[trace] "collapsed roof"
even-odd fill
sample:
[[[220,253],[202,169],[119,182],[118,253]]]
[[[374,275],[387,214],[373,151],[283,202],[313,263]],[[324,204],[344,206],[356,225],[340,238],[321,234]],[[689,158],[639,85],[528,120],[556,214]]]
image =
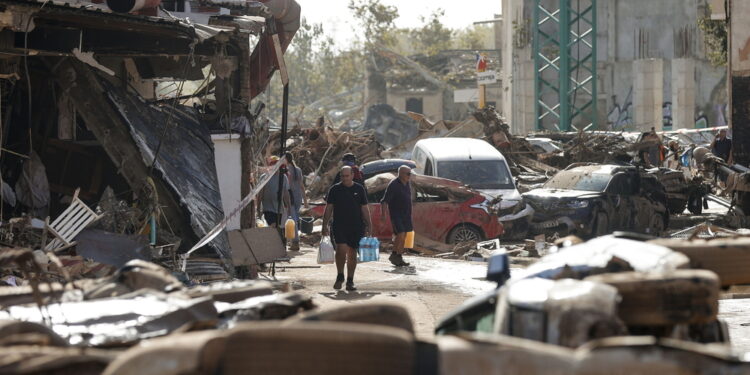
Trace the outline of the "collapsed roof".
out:
[[[3,126],[29,126],[29,138],[32,138],[32,124],[57,124],[57,107],[47,97],[68,96],[75,110],[74,121],[78,115],[134,193],[152,183],[166,221],[181,239],[184,247],[193,244],[224,217],[209,130],[223,119],[243,117],[252,121],[252,115],[247,110],[250,101],[266,88],[278,65],[271,32],[277,32],[282,54],[299,26],[300,9],[294,0],[263,0],[245,8],[245,14],[211,16],[208,25],[195,24],[167,13],[160,17],[111,12],[105,5],[83,2],[0,0],[0,77],[23,89],[29,101],[24,114],[28,119]],[[204,81],[208,82],[192,96],[199,96],[204,104],[202,108],[183,106],[171,97],[159,98],[154,90],[158,81]],[[231,254],[225,234],[210,243],[203,255],[220,258],[226,269],[231,269]],[[50,130],[34,130],[34,137],[50,138]],[[14,91],[0,93],[0,100],[18,94]],[[223,103],[241,103],[239,110]],[[255,49],[251,51],[250,41],[258,41]],[[206,102],[217,103],[207,110]]]

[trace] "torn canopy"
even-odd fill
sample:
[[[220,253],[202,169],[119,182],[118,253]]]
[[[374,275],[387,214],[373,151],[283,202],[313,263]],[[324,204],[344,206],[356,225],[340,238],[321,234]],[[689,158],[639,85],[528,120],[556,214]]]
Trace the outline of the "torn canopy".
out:
[[[184,242],[194,241],[204,236],[214,225],[222,220],[224,216],[218,184],[213,145],[210,139],[209,125],[200,122],[191,107],[179,107],[174,110],[166,132],[165,131],[170,113],[169,107],[159,107],[145,102],[138,96],[112,84],[107,79],[100,79],[102,85],[106,90],[111,103],[127,125],[145,164],[150,166],[159,147],[159,151],[154,168],[159,172],[154,176],[163,180],[170,190],[178,199],[184,214],[188,217],[190,226],[196,238],[192,239],[183,238]],[[209,245],[226,264],[231,264],[231,256],[226,233],[221,233]],[[158,144],[164,134],[161,146]]]

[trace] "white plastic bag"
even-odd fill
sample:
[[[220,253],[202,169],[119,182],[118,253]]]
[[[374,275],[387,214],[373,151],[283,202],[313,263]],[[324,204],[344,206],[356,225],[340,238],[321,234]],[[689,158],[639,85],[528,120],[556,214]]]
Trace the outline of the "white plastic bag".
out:
[[[335,255],[334,247],[331,240],[329,236],[325,236],[321,238],[318,255],[317,262],[319,264],[329,264],[334,263]]]

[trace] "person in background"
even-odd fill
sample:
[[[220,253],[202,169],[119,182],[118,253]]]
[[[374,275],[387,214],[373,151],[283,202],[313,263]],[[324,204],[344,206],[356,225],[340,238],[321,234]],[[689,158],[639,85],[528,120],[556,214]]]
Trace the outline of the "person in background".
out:
[[[666,161],[666,167],[672,169],[680,169],[680,156],[681,156],[679,144],[676,140],[671,140],[668,144],[668,151]]]
[[[731,164],[730,160],[732,147],[732,143],[731,139],[727,138],[727,129],[721,129],[714,140],[711,144],[710,148],[713,154],[720,158],[726,162]]]
[[[355,155],[351,153],[346,153],[342,158],[341,163],[342,161],[343,166],[347,166],[351,167],[353,174],[353,181],[360,184],[365,187],[364,176],[357,164],[357,160]],[[340,173],[338,173],[335,178],[333,184],[334,185],[340,182]]]
[[[357,261],[357,249],[362,238],[370,235],[371,222],[365,190],[361,184],[354,182],[351,166],[344,166],[340,171],[341,181],[333,186],[329,191],[326,199],[327,203],[322,224],[322,237],[331,234],[331,238],[335,246],[335,259],[337,270],[337,277],[333,288],[339,290],[344,282],[344,265],[347,265],[346,291],[353,291],[357,289],[354,285],[353,279]],[[333,218],[330,231],[328,225],[332,215]]]
[[[402,259],[405,251],[404,246],[407,233],[413,231],[412,216],[412,200],[410,180],[411,174],[411,170],[408,166],[402,165],[398,170],[398,177],[391,181],[388,186],[381,202],[381,217],[384,222],[386,211],[389,213],[395,237],[392,253],[388,259],[397,267],[410,265]]]
[[[285,212],[291,216],[291,203],[289,193],[290,185],[287,177],[283,175],[282,198],[282,206],[279,208],[278,193],[280,180],[279,175],[281,171],[279,169],[263,188],[260,194],[261,199],[261,205],[258,209],[262,209],[263,216],[268,226],[272,227],[276,227]],[[276,156],[272,156],[269,160],[269,165],[274,166],[280,159]]]
[[[300,218],[299,214],[303,203],[305,208],[309,207],[308,199],[305,193],[304,178],[303,171],[295,164],[293,155],[289,152],[285,152],[285,156],[287,163],[287,175],[290,185],[292,218],[295,222],[295,236],[289,249],[292,251],[299,251],[299,232]]]

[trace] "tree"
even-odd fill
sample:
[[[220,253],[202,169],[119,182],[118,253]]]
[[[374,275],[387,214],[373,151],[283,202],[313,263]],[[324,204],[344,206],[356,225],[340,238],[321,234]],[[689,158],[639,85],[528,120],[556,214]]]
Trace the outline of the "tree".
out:
[[[363,78],[361,68],[362,64],[362,55],[357,46],[350,50],[340,51],[334,48],[335,44],[332,39],[324,34],[322,24],[310,24],[303,19],[300,26],[287,52],[284,56],[290,79],[290,113],[294,124],[294,117],[305,107],[305,118],[313,118],[326,114],[326,106],[310,108],[311,104],[337,93],[348,90],[362,82]],[[270,83],[265,95],[262,99],[266,104],[266,115],[275,121],[279,121],[281,116],[281,99],[280,90],[281,84],[277,74]],[[351,102],[361,102],[356,99]]]
[[[493,34],[493,27],[486,25],[473,25],[469,28],[456,31],[454,39],[454,48],[459,49],[467,49],[474,50],[495,48],[492,46]]]
[[[414,41],[416,52],[428,55],[434,55],[443,50],[450,49],[452,45],[452,40],[454,31],[446,27],[441,23],[440,18],[444,16],[445,12],[443,9],[436,9],[429,17],[422,16],[421,20],[423,23],[422,27],[413,29],[410,32],[411,39]]]
[[[399,17],[397,7],[382,4],[379,0],[350,0],[349,7],[355,18],[359,23],[364,33],[363,37],[366,43],[366,49],[373,46],[367,44],[380,44],[391,47],[395,42],[395,37],[393,33],[395,26],[394,21]]]
[[[372,104],[386,103],[386,82],[382,72],[379,68],[385,62],[378,53],[379,46],[392,47],[396,44],[396,37],[394,33],[395,26],[394,22],[398,17],[398,11],[396,7],[385,5],[378,0],[350,0],[349,8],[353,13],[354,17],[359,23],[364,33],[364,49],[366,77],[365,102]]]
[[[698,25],[704,34],[704,43],[706,47],[706,56],[713,66],[725,66],[727,63],[728,38],[727,21],[723,20],[713,20],[710,16],[710,7],[704,16],[698,19]]]

